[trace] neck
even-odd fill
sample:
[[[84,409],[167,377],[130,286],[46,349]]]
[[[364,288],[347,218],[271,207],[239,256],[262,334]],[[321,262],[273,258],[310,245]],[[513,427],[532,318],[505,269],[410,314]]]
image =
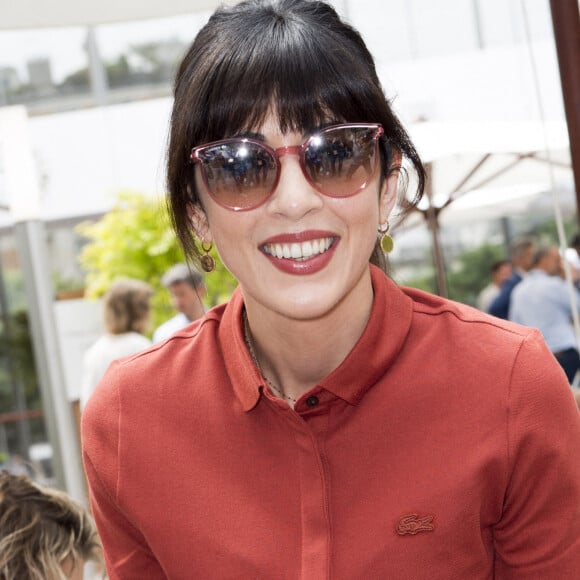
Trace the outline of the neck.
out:
[[[291,318],[265,308],[251,300],[246,300],[246,308],[249,334],[257,364],[266,380],[273,384],[289,399],[296,399],[339,366],[357,342],[366,327],[372,308],[373,295],[369,276],[368,283],[363,284],[359,291],[348,297],[322,317],[313,319],[303,319]]]

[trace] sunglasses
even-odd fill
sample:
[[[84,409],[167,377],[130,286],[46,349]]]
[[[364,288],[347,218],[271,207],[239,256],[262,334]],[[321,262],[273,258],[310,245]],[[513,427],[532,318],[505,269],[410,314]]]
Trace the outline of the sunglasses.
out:
[[[380,124],[341,124],[327,127],[311,136],[301,145],[282,147],[274,149],[259,141],[249,138],[230,138],[192,148],[191,161],[200,164],[202,179],[212,199],[225,208],[235,211],[251,210],[261,205],[274,193],[280,178],[281,167],[280,158],[287,154],[299,155],[300,165],[305,178],[314,189],[323,195],[339,198],[352,196],[362,191],[372,180],[379,164],[379,139],[385,132]]]

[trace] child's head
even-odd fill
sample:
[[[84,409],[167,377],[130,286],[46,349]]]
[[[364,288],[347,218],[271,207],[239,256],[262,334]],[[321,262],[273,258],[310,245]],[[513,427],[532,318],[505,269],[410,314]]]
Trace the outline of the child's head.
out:
[[[0,580],[46,580],[81,579],[84,562],[91,560],[100,560],[100,542],[93,522],[87,511],[68,497],[65,493],[37,485],[25,476],[17,476],[5,471],[0,473]]]

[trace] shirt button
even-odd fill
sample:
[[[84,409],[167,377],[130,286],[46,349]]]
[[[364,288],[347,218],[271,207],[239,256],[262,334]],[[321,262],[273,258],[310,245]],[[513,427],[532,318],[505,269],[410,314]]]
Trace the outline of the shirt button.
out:
[[[310,396],[306,401],[306,405],[311,408],[315,407],[319,404],[319,400],[318,397],[314,396]]]

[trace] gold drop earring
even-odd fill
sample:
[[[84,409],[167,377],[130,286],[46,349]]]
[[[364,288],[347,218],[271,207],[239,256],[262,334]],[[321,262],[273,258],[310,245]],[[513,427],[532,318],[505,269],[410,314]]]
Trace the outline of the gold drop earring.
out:
[[[213,247],[213,241],[207,244],[202,241],[200,243],[203,253],[203,254],[200,258],[200,265],[204,272],[208,273],[212,272],[215,268],[215,260],[210,253]]]
[[[382,249],[384,253],[389,253],[393,251],[394,246],[394,242],[392,237],[388,233],[390,225],[387,220],[384,224],[379,224],[378,229],[378,236],[380,240],[380,244]]]

